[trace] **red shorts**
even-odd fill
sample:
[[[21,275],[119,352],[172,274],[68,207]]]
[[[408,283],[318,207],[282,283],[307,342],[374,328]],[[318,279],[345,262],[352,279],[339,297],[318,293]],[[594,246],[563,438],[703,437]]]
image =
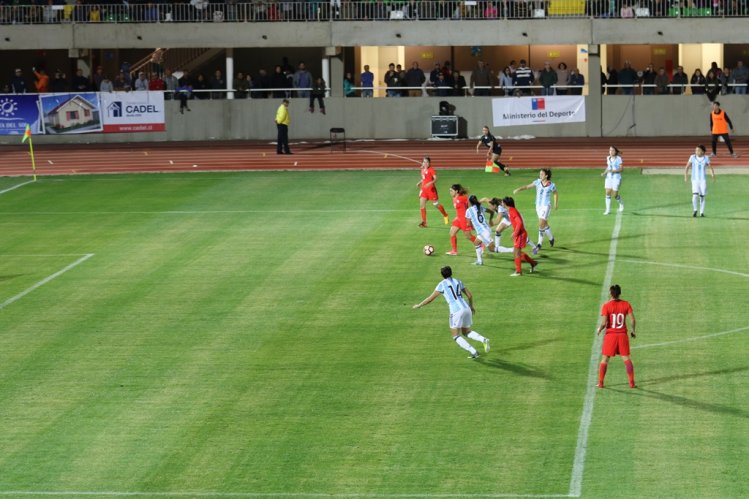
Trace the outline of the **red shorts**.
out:
[[[606,333],[603,340],[602,354],[605,356],[612,357],[617,355],[626,356],[630,356],[630,351],[629,338],[627,333]]]
[[[516,248],[524,248],[527,246],[527,242],[528,236],[526,231],[523,231],[518,234],[518,236],[513,238],[513,246]]]
[[[420,192],[419,196],[420,198],[424,198],[431,201],[437,201],[438,199],[438,194],[436,189],[425,189],[427,190],[422,189]]]
[[[457,218],[453,220],[452,225],[453,227],[457,227],[462,230],[467,232],[471,231],[471,225],[468,219],[459,219]]]

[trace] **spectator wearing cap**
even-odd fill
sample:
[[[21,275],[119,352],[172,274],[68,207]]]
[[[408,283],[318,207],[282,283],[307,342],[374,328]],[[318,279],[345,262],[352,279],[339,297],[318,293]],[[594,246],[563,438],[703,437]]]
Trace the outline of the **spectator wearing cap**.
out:
[[[16,69],[13,77],[11,80],[11,89],[13,93],[18,94],[22,94],[27,93],[27,85],[21,69]]]

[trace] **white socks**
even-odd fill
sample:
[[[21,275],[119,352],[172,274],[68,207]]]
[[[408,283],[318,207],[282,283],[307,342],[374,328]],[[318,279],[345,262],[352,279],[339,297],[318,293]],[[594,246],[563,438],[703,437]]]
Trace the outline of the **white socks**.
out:
[[[607,195],[606,197],[605,195],[605,212],[608,213],[610,212],[611,201],[611,197]]]
[[[482,342],[482,343],[486,341],[486,340],[487,339],[477,332],[472,330],[467,335],[468,338],[478,341]]]
[[[455,337],[454,338],[455,342],[462,348],[467,351],[474,355],[477,353],[476,349],[471,346],[467,341],[466,339],[459,335]]]
[[[695,193],[692,198],[693,211],[695,211],[695,213],[698,209],[698,202],[700,195]]]

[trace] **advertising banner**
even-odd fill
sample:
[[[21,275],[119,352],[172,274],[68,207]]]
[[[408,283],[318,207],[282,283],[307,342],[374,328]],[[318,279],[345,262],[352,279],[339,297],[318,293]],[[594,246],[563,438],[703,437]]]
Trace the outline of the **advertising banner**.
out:
[[[40,129],[40,117],[38,101],[38,96],[35,94],[0,94],[0,135],[23,135],[27,124],[30,125],[31,131],[35,135],[39,133]]]
[[[128,92],[100,93],[103,112],[103,132],[150,132],[165,131],[164,98],[164,93],[160,91],[136,91]]]
[[[585,122],[585,100],[583,96],[542,96],[537,97],[509,97],[492,99],[493,123],[495,127],[509,126],[551,124]]]
[[[102,131],[101,109],[97,92],[86,92],[84,93],[44,94],[39,95],[44,133],[49,135],[93,133]]]

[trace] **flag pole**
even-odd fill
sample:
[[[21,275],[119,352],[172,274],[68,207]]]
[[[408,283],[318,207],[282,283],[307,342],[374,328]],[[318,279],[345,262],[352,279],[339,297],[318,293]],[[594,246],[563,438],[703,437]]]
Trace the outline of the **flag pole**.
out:
[[[29,137],[29,146],[31,158],[33,175],[33,179],[34,183],[37,179],[36,172],[35,160],[33,148],[33,142],[30,136]]]

